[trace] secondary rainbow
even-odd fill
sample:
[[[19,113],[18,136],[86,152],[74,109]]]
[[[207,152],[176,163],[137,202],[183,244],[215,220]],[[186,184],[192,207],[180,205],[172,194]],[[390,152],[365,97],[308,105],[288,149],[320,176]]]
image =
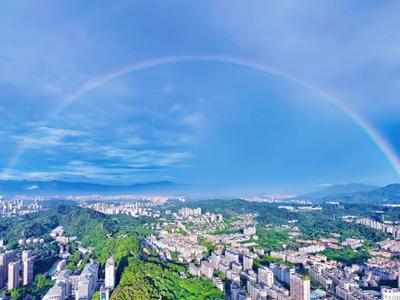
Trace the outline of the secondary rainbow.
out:
[[[110,81],[132,72],[143,70],[149,68],[167,64],[195,61],[206,61],[233,64],[250,68],[280,77],[297,84],[307,89],[317,95],[322,99],[329,101],[349,116],[352,120],[356,122],[378,147],[388,160],[400,178],[400,159],[394,150],[381,134],[364,119],[350,108],[347,104],[338,97],[327,91],[299,77],[273,65],[263,63],[241,57],[225,55],[186,55],[184,56],[169,56],[157,58],[129,64],[86,82],[72,93],[65,96],[44,121],[44,123],[52,116],[61,112],[65,107],[78,100],[85,94],[105,84]],[[9,161],[4,171],[13,169],[21,156],[29,146],[22,143]]]

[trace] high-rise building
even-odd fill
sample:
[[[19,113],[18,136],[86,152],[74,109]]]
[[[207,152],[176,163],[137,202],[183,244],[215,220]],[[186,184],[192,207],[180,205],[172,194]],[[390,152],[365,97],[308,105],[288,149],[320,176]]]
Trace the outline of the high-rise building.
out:
[[[274,275],[272,271],[268,268],[264,266],[262,266],[258,268],[258,283],[262,284],[261,283],[271,287],[274,283]]]
[[[218,266],[221,261],[221,255],[213,251],[211,254],[211,263],[214,269],[218,269]]]
[[[208,261],[202,261],[201,264],[200,269],[202,274],[206,277],[210,279],[212,279],[214,270],[210,262]]]
[[[8,288],[9,290],[14,289],[19,287],[19,281],[20,265],[20,261],[15,261],[17,262],[10,262],[8,265]]]
[[[239,262],[239,252],[235,249],[230,248],[225,250],[225,259],[228,264],[232,263],[233,262]]]
[[[310,300],[310,280],[308,277],[299,275],[300,274],[292,274],[290,277],[290,296],[291,296],[293,300]]]
[[[76,294],[76,300],[85,300],[90,299],[91,295],[92,296],[96,289],[97,285],[98,273],[98,269],[99,265],[97,264],[87,264],[81,273],[79,277],[77,289]]]
[[[115,261],[114,257],[110,257],[107,261],[105,267],[105,287],[112,291],[115,287],[115,274],[116,276],[115,269],[116,271],[115,265]]]
[[[33,254],[31,250],[26,250],[22,252],[22,257],[23,277],[23,285],[30,285],[33,281],[33,267],[34,261]]]
[[[245,270],[252,269],[253,265],[253,259],[252,257],[248,255],[244,255],[243,258],[243,269]]]

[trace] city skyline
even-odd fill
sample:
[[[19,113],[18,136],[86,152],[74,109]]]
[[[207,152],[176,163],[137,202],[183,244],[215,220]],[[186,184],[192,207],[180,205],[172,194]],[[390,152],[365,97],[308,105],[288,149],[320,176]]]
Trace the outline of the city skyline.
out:
[[[304,191],[320,185],[354,182],[383,185],[399,181],[400,171],[399,117],[400,111],[396,70],[399,56],[396,51],[400,42],[394,32],[398,22],[398,3],[390,1],[380,5],[369,3],[330,4],[307,0],[300,9],[293,3],[284,4],[259,2],[254,7],[237,3],[184,3],[177,1],[154,5],[124,1],[117,4],[79,3],[67,2],[55,4],[46,2],[18,3],[6,1],[1,6],[0,40],[4,46],[0,52],[0,134],[2,141],[0,164],[0,179],[59,180],[123,184],[164,180],[230,190]]]

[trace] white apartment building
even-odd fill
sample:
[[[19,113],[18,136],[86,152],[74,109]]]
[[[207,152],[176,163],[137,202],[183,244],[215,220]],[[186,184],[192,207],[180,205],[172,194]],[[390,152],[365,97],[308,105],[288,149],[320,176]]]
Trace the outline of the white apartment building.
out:
[[[300,275],[296,274],[292,274],[290,277],[290,294],[293,300],[310,300],[310,280],[305,278]]]
[[[267,285],[268,286],[273,286],[274,282],[274,275],[272,271],[268,268],[264,266],[261,266],[258,270],[258,283]]]
[[[105,267],[105,287],[109,289],[111,292],[115,287],[115,282],[116,270],[115,261],[114,257],[110,257],[107,261]]]

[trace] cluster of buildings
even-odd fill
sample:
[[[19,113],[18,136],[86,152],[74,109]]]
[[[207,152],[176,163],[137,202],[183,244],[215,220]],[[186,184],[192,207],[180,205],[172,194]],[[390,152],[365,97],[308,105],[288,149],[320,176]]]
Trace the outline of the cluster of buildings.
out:
[[[180,234],[174,233],[169,233],[165,231],[161,231],[157,236],[150,236],[145,239],[144,243],[156,250],[157,253],[161,258],[170,259],[176,254],[178,260],[182,262],[186,261],[189,262],[194,259],[198,260],[202,258],[207,250],[205,246],[198,245],[197,235],[191,235],[185,236]]]
[[[39,200],[27,201],[23,199],[17,198],[10,200],[5,200],[1,199],[0,202],[0,215],[3,216],[15,216],[28,214],[32,213],[37,212],[42,209],[42,206]]]
[[[341,242],[340,242],[335,238],[321,238],[317,240],[306,240],[297,238],[296,242],[300,244],[305,244],[309,246],[307,246],[298,248],[298,252],[302,254],[313,253],[321,252],[328,248],[338,250],[342,249],[345,247],[351,247],[352,249],[356,249],[360,248],[364,244],[364,240],[360,239],[352,238],[348,238]],[[291,252],[296,252],[295,250]],[[286,251],[289,252],[291,251]]]
[[[307,268],[311,277],[321,285],[324,289],[337,297],[337,298],[347,300],[375,300],[379,299],[386,300],[395,300],[400,299],[400,290],[397,288],[392,288],[379,285],[380,280],[389,279],[397,280],[398,276],[398,272],[387,274],[377,272],[367,264],[363,265],[358,265],[335,267],[316,263],[318,264],[308,265]]]
[[[144,201],[152,203],[155,205],[161,205],[166,203],[171,200],[177,200],[183,202],[185,201],[185,198],[181,196],[156,195],[148,195],[132,194],[110,195],[104,195],[95,194],[91,195],[72,196],[66,196],[54,197],[52,198],[57,198],[75,201],[80,203],[91,202],[95,201],[98,202],[117,202],[124,203],[131,202]]]
[[[363,239],[349,238],[339,242],[340,235],[334,235],[338,238],[321,238],[317,240],[299,240],[297,242],[307,244],[294,250],[273,251],[268,254],[293,265],[301,266],[300,272],[296,269],[280,264],[271,263],[268,267],[264,266],[253,268],[253,260],[261,257],[264,253],[257,250],[257,234],[255,224],[256,215],[240,216],[232,223],[235,229],[242,231],[230,234],[211,235],[206,231],[195,233],[201,236],[205,237],[215,245],[219,245],[209,256],[201,255],[193,255],[190,251],[196,247],[197,235],[190,235],[185,237],[177,233],[161,243],[153,242],[152,246],[158,250],[162,257],[169,259],[171,258],[162,254],[165,249],[176,250],[181,240],[191,240],[190,244],[185,248],[189,264],[189,273],[193,276],[209,278],[217,288],[224,291],[229,299],[249,299],[253,300],[274,299],[284,300],[323,299],[364,300],[400,300],[400,288],[382,286],[382,280],[397,280],[399,276],[400,263],[378,255],[372,251],[391,251],[393,255],[399,250],[400,244],[397,240],[390,240],[379,243],[381,249],[369,250],[373,257],[365,263],[347,266],[327,258],[319,253],[327,248],[338,249],[345,247],[351,247],[355,251],[364,245]],[[198,220],[203,214],[198,210],[184,208],[177,212],[182,219]],[[318,289],[311,291],[310,279],[316,282],[324,290]],[[384,227],[385,232],[395,233],[394,227]],[[185,221],[176,223],[178,227],[184,225]],[[246,244],[251,239],[251,245]],[[303,272],[310,275],[303,276]],[[382,227],[373,227],[378,230]],[[372,227],[365,223],[360,223]]]
[[[392,240],[387,240],[380,242],[376,243],[378,244],[380,249],[379,250],[374,252],[374,253],[377,257],[378,255],[384,257],[389,258],[397,256],[400,252],[400,240],[396,240],[390,239]]]
[[[322,208],[323,207],[310,205],[306,206],[291,206],[293,205],[287,206],[289,205],[283,205],[285,206],[280,206],[277,208],[281,209],[285,209],[292,212],[309,211],[313,211],[322,210]]]
[[[21,286],[26,286],[30,285],[33,281],[34,260],[34,256],[32,250],[26,250],[22,251],[20,259],[17,259],[18,254],[14,251],[8,251],[4,253],[0,254],[0,288],[7,287],[8,290],[15,289]]]
[[[191,216],[200,216],[202,212],[201,209],[202,208],[194,208],[194,209],[186,207],[184,207],[178,210],[178,214],[182,216],[183,218],[187,218]]]
[[[400,226],[389,224],[388,224],[381,222],[368,218],[361,218],[356,220],[356,223],[365,225],[365,226],[384,232],[392,235],[394,239],[400,239]]]
[[[274,203],[286,203],[307,204],[311,204],[311,202],[310,201],[302,200],[297,199],[297,195],[291,194],[269,194],[261,196],[256,196],[246,197],[242,199],[251,202],[255,202]]]
[[[369,259],[366,263],[347,266],[332,260],[327,260],[326,256],[319,254],[305,253],[298,250],[291,250],[271,252],[270,255],[275,258],[279,258],[285,261],[295,264],[301,264],[312,279],[316,282],[335,299],[352,300],[375,300],[379,299],[390,300],[396,300],[400,299],[400,289],[381,286],[382,281],[399,281],[400,262],[395,261],[380,257],[376,257]],[[284,275],[280,277],[282,281],[287,282]],[[274,275],[278,278],[279,274],[274,271]],[[274,268],[272,263],[269,268]],[[286,271],[286,274],[293,271]]]
[[[172,213],[172,215],[176,224],[185,226],[184,230],[191,234],[203,234],[217,230],[223,228],[224,224],[224,220],[221,214],[208,213],[210,212],[202,213],[201,208],[189,208],[185,207],[178,210],[178,213]]]
[[[95,291],[100,290],[101,295],[100,299],[108,300],[111,292],[115,287],[115,281],[116,271],[114,258],[110,257],[107,261],[105,267],[105,276],[104,285],[99,289],[99,264],[95,263],[87,263],[80,274],[75,274],[70,270],[67,269],[60,271],[55,279],[55,284],[46,294],[43,298],[43,300],[65,300],[69,299],[80,300],[90,300]]]
[[[124,204],[111,204],[102,202],[98,202],[100,203],[85,205],[89,208],[105,214],[109,214],[113,215],[118,214],[123,214],[128,215],[134,217],[138,217],[142,216],[147,217],[152,217],[156,218],[160,217],[160,211],[155,210],[153,209],[154,205],[152,203],[146,202],[122,203]]]
[[[157,233],[144,239],[144,244],[154,250],[161,258],[189,263],[189,273],[193,276],[207,278],[231,300],[261,300],[268,299],[291,300],[330,299],[353,300],[400,300],[400,285],[390,288],[381,282],[399,280],[400,263],[391,259],[400,252],[400,227],[366,218],[354,218],[350,220],[390,234],[395,238],[377,244],[381,248],[368,250],[373,257],[366,262],[347,266],[327,258],[319,253],[327,248],[338,249],[349,247],[355,251],[364,245],[364,239],[350,238],[339,241],[340,235],[332,232],[332,237],[313,240],[303,240],[296,238],[301,234],[296,226],[288,226],[296,239],[297,247],[282,251],[267,251],[271,258],[284,260],[283,264],[271,263],[267,266],[253,267],[254,261],[261,258],[266,252],[258,246],[256,214],[237,215],[236,220],[229,225],[235,232],[215,230],[219,228],[225,229],[223,215],[202,212],[200,208],[183,207],[176,212],[165,211],[166,218],[159,218],[160,222],[155,227]],[[104,212],[112,206],[98,204],[90,208]],[[205,240],[216,247],[210,254],[204,244]],[[321,289],[311,290],[310,281],[317,283]],[[306,206],[300,210],[310,210],[319,209],[318,207]],[[103,287],[102,291],[106,294],[107,288]],[[139,209],[138,205],[129,208]],[[114,213],[123,213],[121,209]],[[297,265],[297,269],[288,266]]]
[[[226,286],[221,278],[228,280],[230,284],[225,292],[229,300],[264,300],[268,299],[291,300],[309,300],[311,291],[310,288],[310,279],[296,272],[295,268],[290,268],[284,265],[272,264],[268,267],[264,266],[260,266],[256,272],[253,266],[254,259],[258,257],[257,255],[248,251],[235,248],[226,248],[223,250],[217,250],[212,252],[210,256],[203,260],[197,266],[194,262],[189,264],[189,273],[193,276],[199,277],[201,276],[209,279],[223,292]]]
[[[192,276],[209,278],[218,289],[225,292],[228,299],[236,300],[243,299],[261,300],[265,299],[294,300],[310,300],[310,280],[294,270],[284,265],[272,264],[268,267],[253,268],[254,260],[264,253],[254,253],[252,249],[257,246],[256,214],[238,215],[236,221],[232,223],[233,228],[240,232],[228,234],[210,234],[211,228],[206,222],[213,222],[222,227],[224,226],[223,217],[208,213],[202,213],[201,209],[183,207],[174,216],[173,224],[168,223],[168,226],[175,226],[175,231],[171,233],[159,226],[157,235],[147,237],[144,241],[146,245],[152,248],[164,259],[177,259],[182,262],[189,262],[189,272]],[[206,238],[211,244],[220,245],[209,255],[206,247],[199,245],[199,237]],[[301,252],[308,253],[317,252],[324,249],[317,245],[313,245],[303,248]],[[173,257],[173,253],[178,253],[178,257]],[[196,224],[203,224],[197,227]]]

